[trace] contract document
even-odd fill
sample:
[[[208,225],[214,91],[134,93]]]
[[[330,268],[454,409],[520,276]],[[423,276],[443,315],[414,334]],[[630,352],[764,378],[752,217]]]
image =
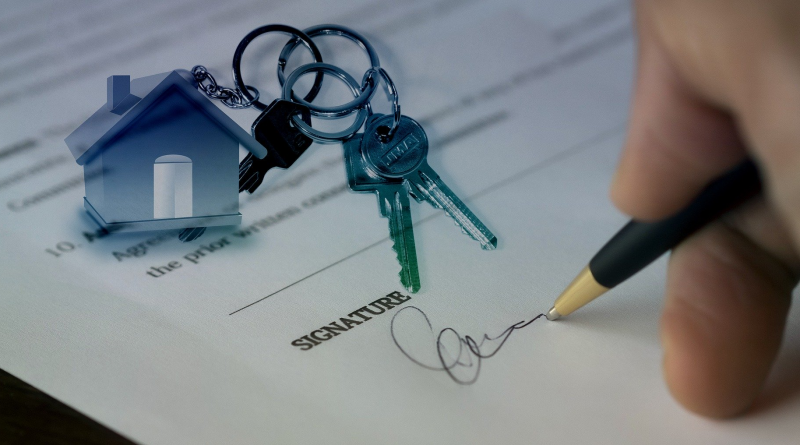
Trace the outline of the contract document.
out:
[[[800,313],[793,309],[783,350],[761,398],[748,416],[729,422],[711,422],[686,412],[670,396],[662,379],[658,323],[667,264],[663,260],[564,321],[531,320],[544,311],[598,248],[628,220],[609,203],[607,191],[624,138],[635,65],[636,38],[628,1],[569,0],[299,1],[118,0],[105,2],[5,1],[0,22],[0,367],[135,441],[150,444],[246,443],[406,444],[522,443],[779,444],[800,438],[797,370],[800,365]],[[211,228],[195,242],[180,243],[176,231],[103,234],[83,209],[84,177],[63,139],[106,101],[106,77],[128,74],[135,78],[203,64],[226,86],[230,86],[230,60],[238,42],[250,30],[272,22],[302,28],[326,22],[346,25],[369,37],[398,87],[403,113],[421,122],[430,139],[429,163],[499,239],[496,251],[483,251],[442,212],[425,203],[411,205],[422,289],[413,295],[400,286],[397,261],[374,195],[352,193],[347,189],[341,144],[314,144],[290,170],[272,169],[256,194],[240,194],[241,225]],[[265,36],[262,50],[249,48],[244,69],[267,103],[278,95],[275,58],[287,35]],[[352,59],[357,80],[367,67],[365,55],[345,38],[320,38],[323,57]],[[459,338],[497,337],[507,331],[502,350],[482,361],[459,346]],[[258,111],[229,109],[214,103],[248,132]],[[380,92],[373,99],[379,111],[389,109]],[[308,56],[299,48],[295,66]],[[338,80],[325,77],[333,92]]]

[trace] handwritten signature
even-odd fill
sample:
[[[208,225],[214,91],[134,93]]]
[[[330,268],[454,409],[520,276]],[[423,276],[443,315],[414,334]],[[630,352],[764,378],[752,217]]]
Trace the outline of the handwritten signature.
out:
[[[463,385],[469,385],[477,381],[480,374],[482,360],[494,357],[501,349],[510,336],[516,331],[523,329],[545,315],[540,314],[529,320],[524,320],[510,326],[500,334],[494,337],[485,334],[479,342],[469,335],[461,336],[454,328],[443,328],[433,340],[434,332],[431,322],[422,310],[414,306],[406,306],[394,314],[391,323],[391,333],[394,343],[406,357],[416,364],[426,369],[446,372],[453,381]],[[431,356],[430,344],[434,346],[439,363],[431,364],[436,358]]]

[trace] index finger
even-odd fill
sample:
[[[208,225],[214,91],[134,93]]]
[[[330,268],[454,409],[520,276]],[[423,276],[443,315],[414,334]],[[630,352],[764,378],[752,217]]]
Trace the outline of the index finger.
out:
[[[612,199],[621,210],[637,219],[648,220],[659,219],[673,214],[682,208],[710,182],[746,157],[744,147],[732,118],[705,100],[684,81],[663,48],[643,30],[640,53],[638,79],[633,101],[628,136],[611,192]]]

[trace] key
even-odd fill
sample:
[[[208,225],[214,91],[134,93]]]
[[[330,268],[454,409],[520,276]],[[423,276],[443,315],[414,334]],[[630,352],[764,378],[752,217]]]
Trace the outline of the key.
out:
[[[410,194],[419,202],[425,200],[435,207],[444,210],[464,232],[480,243],[481,247],[485,250],[495,249],[497,245],[497,238],[444,183],[439,176],[427,163],[428,139],[422,127],[414,120],[406,116],[402,116],[397,130],[391,140],[384,142],[380,137],[393,122],[393,116],[374,115],[368,125],[361,142],[363,157],[368,169],[377,176],[391,178],[402,178],[407,181]]]
[[[368,192],[377,194],[381,215],[389,219],[389,229],[393,249],[401,266],[399,274],[401,284],[412,293],[416,293],[420,288],[420,281],[413,230],[408,189],[404,179],[387,177],[374,174],[365,163],[361,151],[361,135],[357,135],[343,144],[344,152],[344,158],[348,179],[348,184],[353,191],[360,192]]]
[[[278,99],[274,101],[259,116],[252,125],[251,131],[255,139],[267,149],[267,155],[262,159],[258,159],[250,153],[240,162],[239,175],[239,192],[247,190],[251,194],[255,192],[261,184],[268,170],[274,167],[286,169],[292,166],[312,143],[311,139],[303,134],[291,124],[291,117],[295,114],[300,113],[303,120],[310,125],[310,112],[307,107],[293,102]]]
[[[405,184],[389,184],[376,187],[382,215],[389,219],[390,236],[393,249],[401,266],[400,276],[401,284],[412,293],[418,292],[420,288],[420,280],[413,229],[413,225],[410,210],[409,194]]]

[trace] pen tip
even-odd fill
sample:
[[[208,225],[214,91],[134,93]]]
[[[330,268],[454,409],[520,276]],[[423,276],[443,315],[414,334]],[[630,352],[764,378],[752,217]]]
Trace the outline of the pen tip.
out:
[[[553,321],[558,319],[562,316],[558,312],[555,307],[553,307],[547,312],[546,317],[549,321]]]

